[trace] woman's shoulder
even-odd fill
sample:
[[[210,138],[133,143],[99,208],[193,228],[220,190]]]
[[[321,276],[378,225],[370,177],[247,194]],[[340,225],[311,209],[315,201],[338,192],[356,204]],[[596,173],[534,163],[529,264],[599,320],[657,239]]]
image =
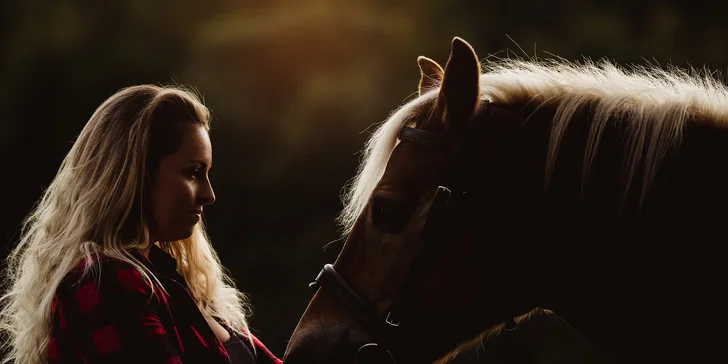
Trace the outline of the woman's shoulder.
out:
[[[71,293],[75,295],[84,294],[92,295],[107,292],[143,293],[148,295],[152,290],[152,285],[142,274],[139,270],[143,264],[136,266],[130,262],[119,258],[102,256],[93,258],[85,257],[80,259],[68,273],[64,276],[59,285],[58,290],[59,295]]]

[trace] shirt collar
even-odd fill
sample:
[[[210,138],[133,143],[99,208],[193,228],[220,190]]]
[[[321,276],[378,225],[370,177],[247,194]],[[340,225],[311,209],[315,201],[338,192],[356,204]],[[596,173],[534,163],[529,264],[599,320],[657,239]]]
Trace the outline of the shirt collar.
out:
[[[149,252],[148,257],[143,255],[141,251],[137,250],[133,250],[132,254],[150,269],[155,271],[160,274],[170,278],[178,275],[177,268],[177,260],[165,252],[156,245],[153,244]]]

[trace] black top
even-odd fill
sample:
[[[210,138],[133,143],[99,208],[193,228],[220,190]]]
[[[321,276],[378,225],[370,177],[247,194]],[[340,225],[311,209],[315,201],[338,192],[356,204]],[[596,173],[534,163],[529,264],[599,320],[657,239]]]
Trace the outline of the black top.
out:
[[[222,344],[230,357],[232,364],[255,364],[256,362],[251,350],[247,343],[248,341],[241,338],[227,327],[223,326],[230,334],[230,339]]]
[[[176,318],[196,323],[197,333],[211,340],[216,336],[187,291],[187,284],[183,277],[176,271],[177,263],[175,259],[156,246],[152,246],[148,258],[152,262],[155,275],[165,283],[165,287],[170,294],[169,304]],[[213,318],[230,333],[230,339],[221,345],[220,352],[224,348],[230,358],[232,364],[256,364],[256,358],[253,354],[252,343],[246,338],[239,336],[217,318]],[[196,363],[201,361],[196,359],[191,361]],[[179,329],[180,334],[185,330]],[[205,363],[211,362],[205,359]]]

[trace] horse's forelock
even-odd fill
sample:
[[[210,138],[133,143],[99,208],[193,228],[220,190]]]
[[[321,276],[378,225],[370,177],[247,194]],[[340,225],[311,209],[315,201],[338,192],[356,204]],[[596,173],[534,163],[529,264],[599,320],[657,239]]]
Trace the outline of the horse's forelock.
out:
[[[438,90],[434,89],[410,101],[394,111],[387,120],[382,123],[368,139],[362,151],[362,156],[357,174],[343,190],[342,198],[344,207],[338,218],[343,235],[347,235],[352,229],[357,218],[364,209],[371,194],[384,173],[389,157],[399,141],[398,135],[403,126],[412,124],[424,113],[429,113],[434,104]]]

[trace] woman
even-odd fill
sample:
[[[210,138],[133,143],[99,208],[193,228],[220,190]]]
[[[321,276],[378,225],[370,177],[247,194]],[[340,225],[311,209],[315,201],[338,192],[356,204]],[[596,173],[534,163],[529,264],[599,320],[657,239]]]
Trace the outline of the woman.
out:
[[[281,363],[249,330],[246,318],[249,312],[245,296],[234,287],[210,244],[201,220],[204,206],[212,204],[215,198],[208,176],[212,161],[209,135],[210,112],[194,95],[182,89],[143,85],[123,89],[108,99],[95,111],[64,160],[55,178],[23,225],[20,242],[8,257],[6,292],[0,314],[0,327],[8,339],[6,360],[18,363]]]

